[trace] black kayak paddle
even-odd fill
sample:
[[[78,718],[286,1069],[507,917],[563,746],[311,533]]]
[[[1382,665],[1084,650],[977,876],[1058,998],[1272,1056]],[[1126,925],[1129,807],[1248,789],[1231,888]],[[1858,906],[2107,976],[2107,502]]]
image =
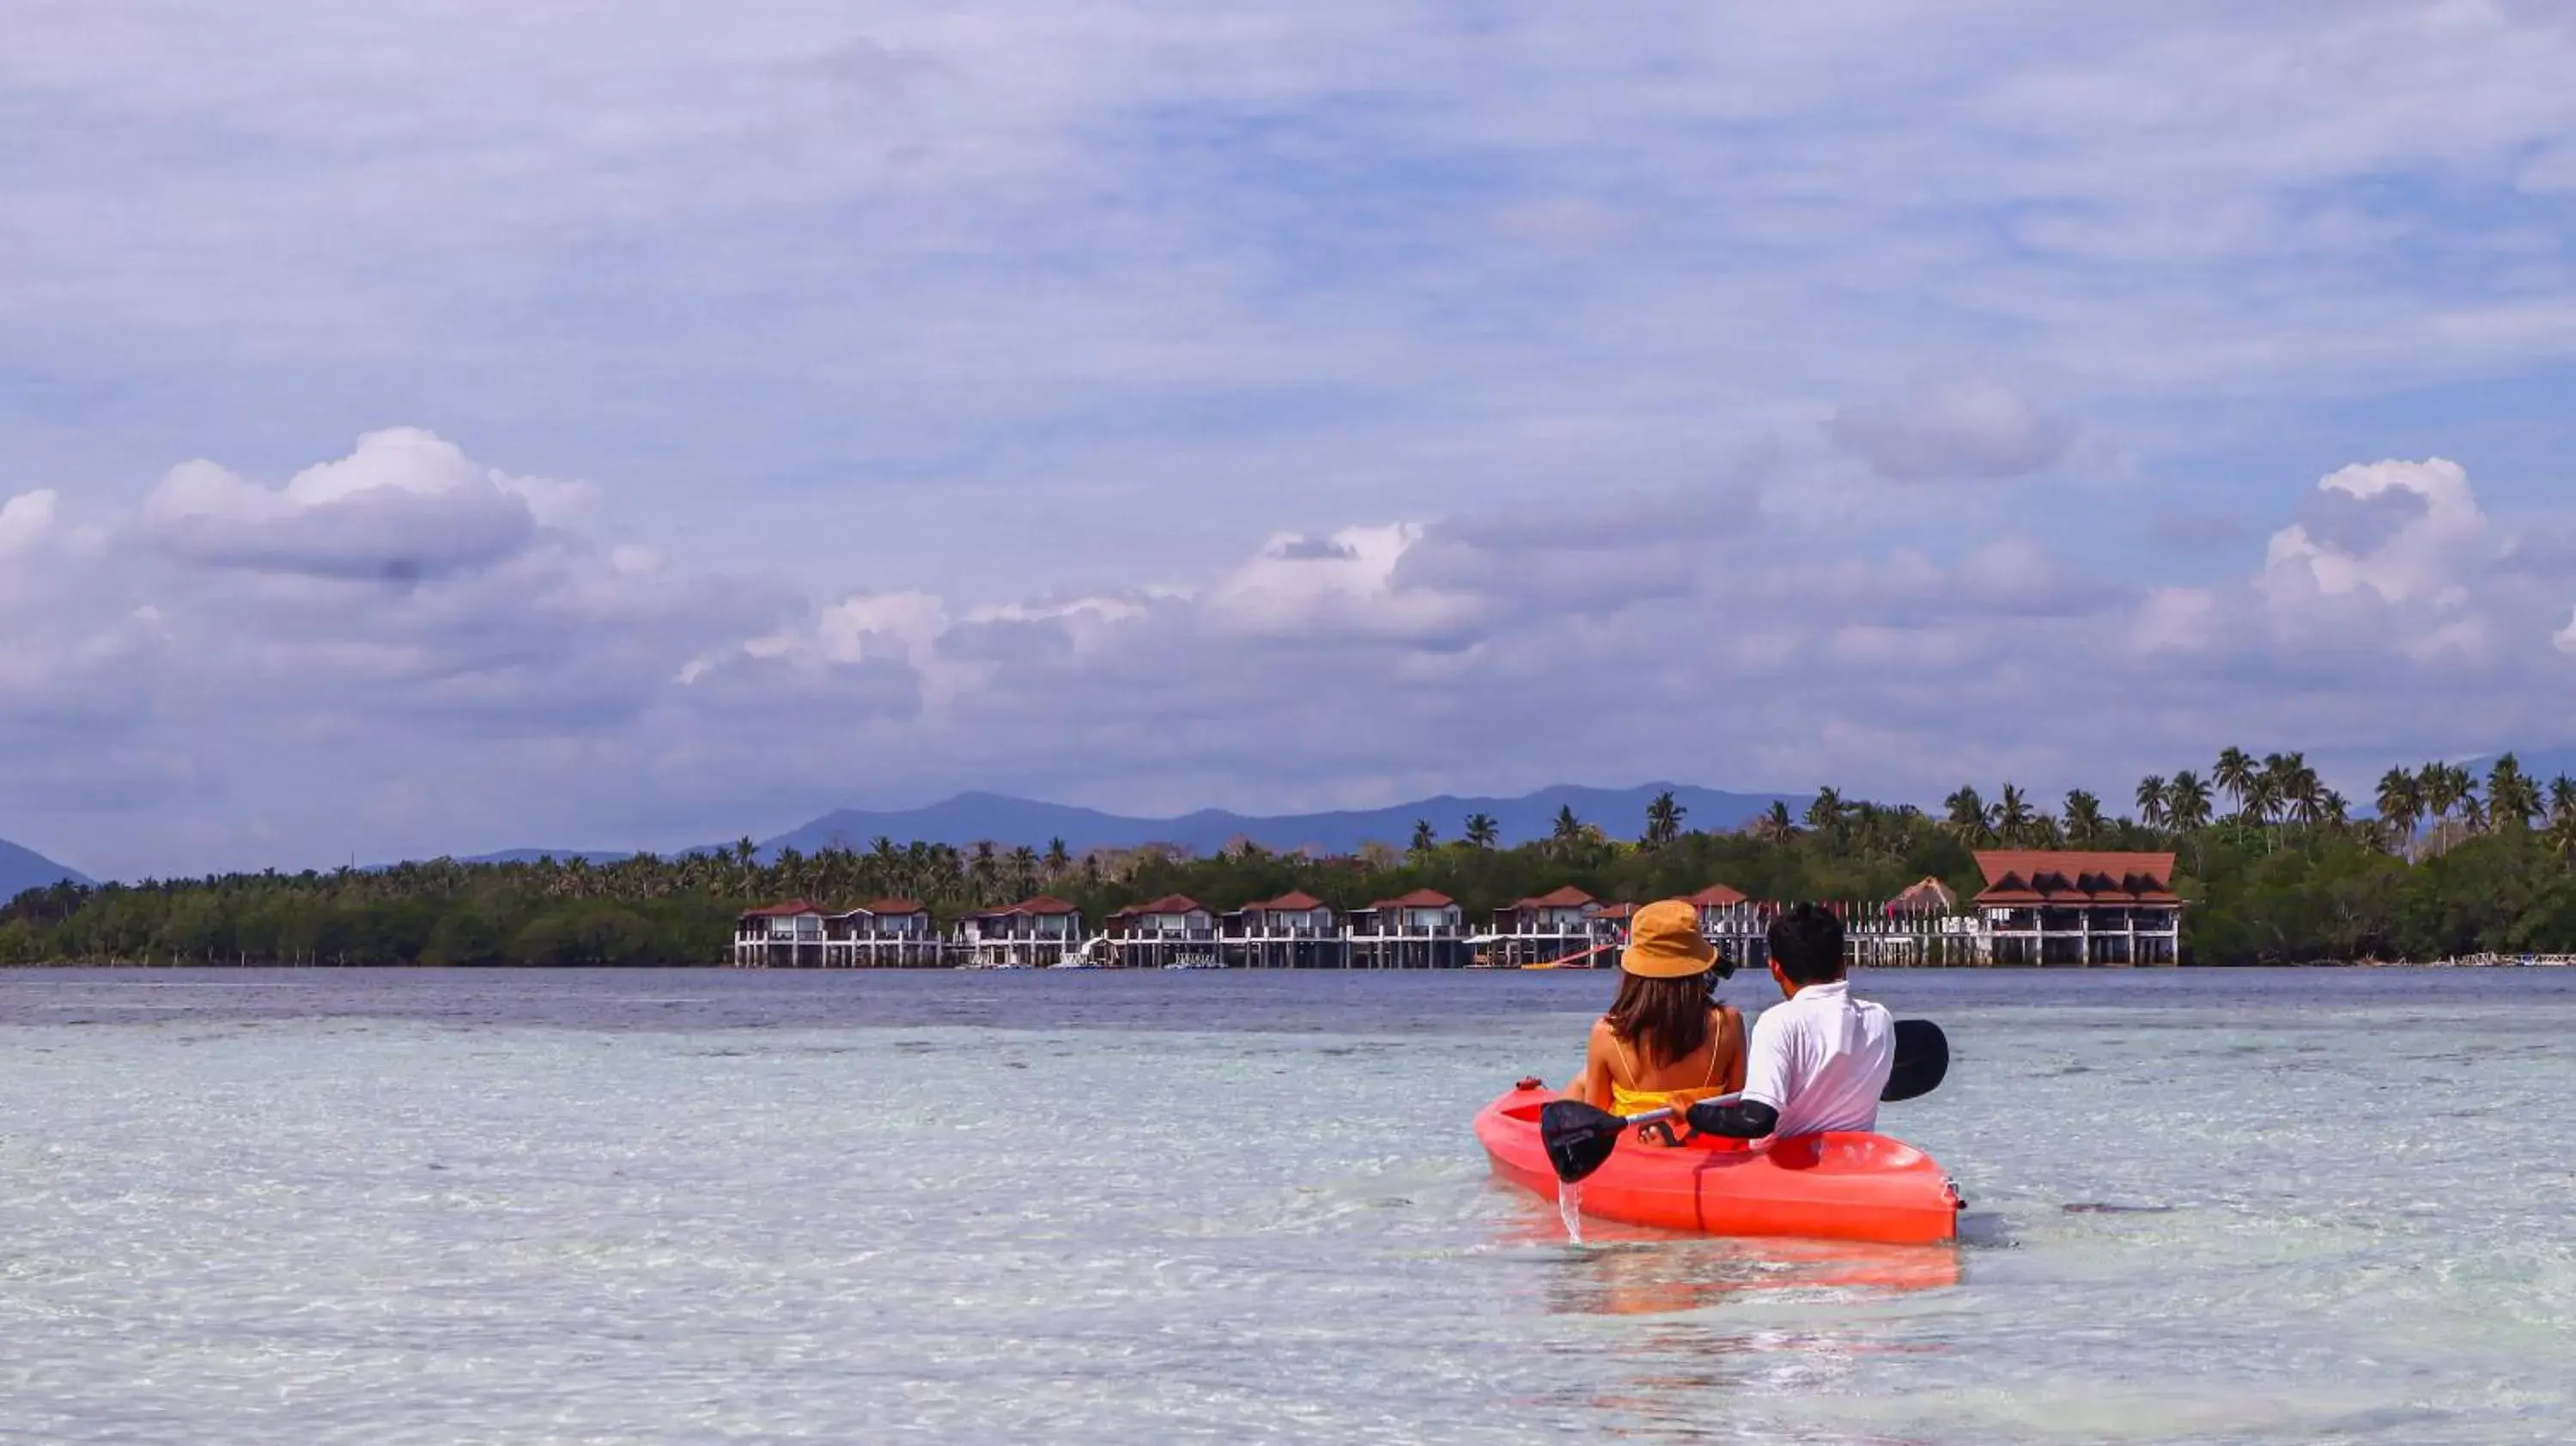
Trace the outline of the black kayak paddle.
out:
[[[1636,1126],[1677,1118],[1684,1112],[1667,1107],[1623,1117],[1579,1101],[1557,1100],[1543,1106],[1540,1117],[1541,1140],[1552,1168],[1561,1182],[1575,1183],[1596,1172],[1615,1151],[1625,1134]],[[1945,1033],[1929,1020],[1900,1020],[1893,1023],[1894,1061],[1880,1099],[1891,1103],[1931,1093],[1945,1078],[1950,1056]]]

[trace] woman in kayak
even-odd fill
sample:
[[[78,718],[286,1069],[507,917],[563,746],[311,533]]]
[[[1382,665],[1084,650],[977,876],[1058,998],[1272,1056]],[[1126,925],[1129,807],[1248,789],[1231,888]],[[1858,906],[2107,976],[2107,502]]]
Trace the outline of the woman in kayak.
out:
[[[1566,1096],[1624,1116],[1666,1106],[1684,1110],[1693,1102],[1742,1089],[1745,1072],[1744,1026],[1738,1011],[1713,1000],[1716,983],[1731,972],[1700,932],[1697,908],[1686,900],[1664,900],[1644,906],[1633,916],[1630,941],[1620,958],[1621,983],[1612,1007],[1591,1029],[1583,1073],[1567,1087]]]

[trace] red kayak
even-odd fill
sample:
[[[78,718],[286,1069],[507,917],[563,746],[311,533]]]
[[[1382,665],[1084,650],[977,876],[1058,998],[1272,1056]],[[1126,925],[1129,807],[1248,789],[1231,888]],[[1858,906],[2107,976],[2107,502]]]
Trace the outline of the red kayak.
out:
[[[1579,1208],[1586,1216],[1677,1231],[1722,1236],[1783,1236],[1905,1244],[1953,1241],[1962,1201],[1941,1168],[1927,1153],[1886,1135],[1854,1132],[1823,1134],[1757,1144],[1706,1136],[1672,1148],[1631,1137],[1579,1187]],[[1541,1108],[1556,1095],[1543,1087],[1508,1092],[1478,1113],[1474,1127],[1497,1175],[1553,1200],[1560,1187],[1542,1146],[1538,1121]]]

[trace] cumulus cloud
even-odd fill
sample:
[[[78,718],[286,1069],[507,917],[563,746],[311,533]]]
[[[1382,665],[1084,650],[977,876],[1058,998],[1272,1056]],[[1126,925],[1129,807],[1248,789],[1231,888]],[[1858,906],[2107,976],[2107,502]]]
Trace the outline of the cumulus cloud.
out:
[[[1903,398],[1890,402],[1851,405],[1836,411],[1825,427],[1834,444],[1864,461],[1883,477],[1900,482],[2012,478],[2036,472],[2063,458],[2074,434],[2070,424],[2043,411],[2020,392],[1993,377],[1974,371],[1930,372],[1918,378]]]
[[[0,557],[30,551],[52,530],[59,496],[51,490],[40,489],[15,496],[0,504]]]
[[[399,428],[365,434],[346,458],[302,470],[277,489],[262,486],[207,460],[192,461],[173,469],[145,500],[141,520],[147,535],[171,555],[206,566],[403,583],[490,566],[527,548],[537,529],[532,496],[558,511],[571,503],[564,488],[541,481],[524,481],[475,467],[456,446],[423,429]]]
[[[567,526],[539,526],[504,552],[423,571],[397,589],[360,566],[230,562],[54,543],[121,524],[67,515],[58,501],[0,503],[0,801],[50,821],[46,838],[102,841],[94,866],[193,867],[553,842],[674,846],[791,824],[834,802],[894,802],[970,786],[1015,789],[1134,809],[1326,806],[1577,776],[1686,776],[1742,785],[1839,784],[1905,798],[1970,777],[2104,788],[2104,770],[2174,766],[2224,736],[2296,737],[2318,757],[2556,743],[2576,708],[2576,575],[2557,562],[2567,530],[2496,519],[2456,465],[2436,460],[2358,465],[2271,500],[2278,527],[2263,565],[2221,581],[2109,580],[2035,531],[1961,547],[1873,547],[1741,504],[1672,514],[1564,500],[1555,530],[1527,509],[1254,538],[1200,579],[979,601],[925,588],[845,592],[823,598],[688,568]],[[218,483],[230,521],[251,528],[387,491],[431,499],[501,487],[493,470],[413,434],[409,462],[314,468],[255,502]]]
[[[1275,542],[1221,576],[1198,601],[1199,610],[1214,631],[1243,637],[1347,639],[1365,638],[1437,646],[1458,641],[1484,614],[1479,599],[1456,591],[1399,580],[1399,570],[1422,543],[1427,529],[1419,523],[1346,528],[1323,540],[1327,548],[1294,555]]]
[[[2264,586],[2277,597],[2309,592],[2335,596],[2366,588],[2391,603],[2422,599],[2451,605],[2466,599],[2463,570],[2495,550],[2466,473],[2457,463],[2435,458],[2420,462],[2387,461],[2344,468],[2320,480],[2309,518],[2274,533],[2267,549]]]

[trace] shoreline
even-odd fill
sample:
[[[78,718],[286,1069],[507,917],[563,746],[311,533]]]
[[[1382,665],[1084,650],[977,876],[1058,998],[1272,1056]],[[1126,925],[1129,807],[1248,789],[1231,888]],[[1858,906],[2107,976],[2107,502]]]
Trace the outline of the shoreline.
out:
[[[1249,968],[1233,966],[1181,969],[1097,965],[1076,969],[1035,966],[953,965],[896,967],[748,968],[721,961],[675,961],[627,964],[472,964],[159,961],[126,959],[64,960],[0,963],[0,975],[22,971],[123,970],[229,972],[276,971],[348,973],[353,971],[500,974],[563,972],[645,972],[707,969],[746,974],[810,975],[1034,973],[1039,974],[1097,974],[1223,973],[1321,976],[1437,973],[1515,975],[1529,973],[1608,974],[1616,969],[1573,966],[1556,968],[1465,966],[1438,968]],[[2489,954],[2425,960],[2383,959],[2292,961],[2240,964],[2102,965],[1952,964],[1897,966],[1862,964],[1854,969],[1880,974],[2127,974],[2183,971],[2224,972],[2252,969],[2483,969],[2576,968],[2576,954]]]

